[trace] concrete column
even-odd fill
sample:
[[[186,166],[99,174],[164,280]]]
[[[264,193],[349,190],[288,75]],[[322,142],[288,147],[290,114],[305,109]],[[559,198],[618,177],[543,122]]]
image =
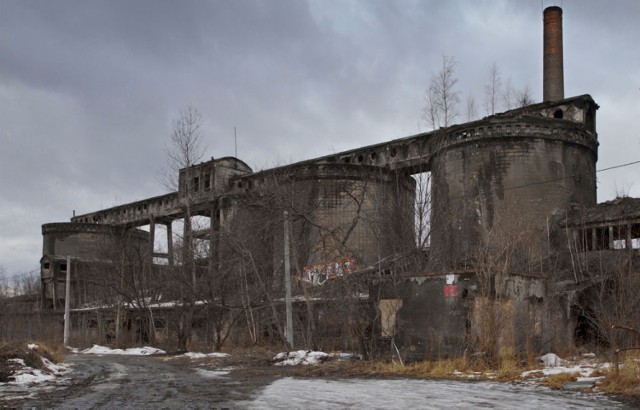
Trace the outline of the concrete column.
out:
[[[148,266],[153,266],[154,253],[155,245],[155,219],[153,215],[151,215],[149,224],[150,228],[149,233],[150,231],[149,250],[149,261],[150,265]]]
[[[614,228],[613,226],[609,226],[608,228],[609,236],[609,249],[612,250],[614,249]]]
[[[215,267],[216,255],[218,251],[216,240],[215,241],[216,235],[216,209],[213,205],[210,210],[210,221],[209,244],[209,270],[210,274],[213,274]]]
[[[172,224],[173,220],[170,220],[170,221],[166,223],[167,237],[167,242],[168,262],[171,267],[172,266],[174,265],[174,256],[173,243]]]

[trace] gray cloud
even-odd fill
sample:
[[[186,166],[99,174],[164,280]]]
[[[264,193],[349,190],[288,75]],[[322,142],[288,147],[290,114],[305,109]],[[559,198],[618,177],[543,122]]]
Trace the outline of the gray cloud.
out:
[[[237,126],[239,156],[256,168],[308,158],[415,133],[426,126],[421,119],[424,89],[431,75],[437,71],[443,53],[456,57],[460,92],[474,95],[480,112],[488,67],[494,61],[517,88],[530,85],[537,100],[541,98],[542,36],[540,3],[528,1],[297,1],[62,1],[4,0],[0,6],[0,263],[11,273],[35,269],[41,253],[40,224],[68,220],[72,211],[87,212],[165,192],[155,176],[164,163],[163,145],[168,144],[171,122],[187,104],[193,104],[203,113],[208,156],[234,155],[233,128]],[[599,167],[637,160],[640,149],[637,121],[639,111],[640,85],[637,18],[640,14],[640,3],[633,0],[604,2],[592,1],[564,2],[566,96],[590,93],[601,106],[598,123],[601,144]],[[640,165],[599,174],[599,200],[610,199],[618,189],[640,196]]]

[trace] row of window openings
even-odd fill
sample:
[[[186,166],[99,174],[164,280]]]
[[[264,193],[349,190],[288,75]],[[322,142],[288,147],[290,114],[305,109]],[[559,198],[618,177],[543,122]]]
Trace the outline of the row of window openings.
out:
[[[581,250],[586,251],[608,250],[633,249],[640,249],[640,223],[628,226],[620,226],[596,228],[591,228],[582,230]]]
[[[63,263],[59,265],[59,270],[62,272],[66,272],[67,268],[67,264],[65,263]],[[43,269],[45,270],[49,270],[50,268],[50,263],[47,263],[47,262],[43,264]]]
[[[200,188],[200,177],[194,177],[192,181],[192,184],[193,192],[198,192]],[[211,187],[211,177],[209,174],[205,174],[204,179],[204,190],[209,190]]]

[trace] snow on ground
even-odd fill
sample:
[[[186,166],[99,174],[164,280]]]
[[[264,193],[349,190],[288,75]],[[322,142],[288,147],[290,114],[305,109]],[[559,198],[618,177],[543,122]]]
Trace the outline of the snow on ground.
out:
[[[331,358],[333,356],[324,352],[300,350],[299,351],[278,353],[273,359],[275,365],[314,365],[319,364]]]
[[[553,353],[549,353],[540,357],[539,361],[540,360],[545,368],[552,367],[561,366],[565,363],[564,362],[560,357]]]
[[[189,352],[183,354],[172,357],[175,358],[187,358],[192,359],[215,358],[220,358],[227,357],[230,355],[226,353],[215,352],[211,353]]]
[[[90,348],[86,349],[79,352],[81,354],[87,354],[110,355],[132,355],[141,356],[152,355],[165,354],[167,353],[163,350],[148,346],[140,348],[118,349],[112,349],[108,347],[98,345],[94,345]]]
[[[601,409],[623,408],[620,404],[601,396],[586,395],[551,390],[546,388],[506,383],[420,380],[406,379],[345,379],[343,380],[282,378],[265,387],[252,402],[238,403],[239,407],[253,409],[263,408],[284,409],[296,408],[319,409],[363,408],[372,409],[407,408],[435,409],[450,408],[536,409],[547,408],[578,409],[596,408]]]
[[[595,360],[595,354],[589,353],[583,355],[581,359],[572,361],[563,359],[552,353],[540,357],[540,361],[545,368],[542,369],[526,371],[521,374],[521,378],[537,378],[541,373],[544,377],[564,373],[574,373],[579,375],[578,381],[598,380],[603,377],[589,377],[597,369],[603,370],[607,369],[611,366],[610,363],[602,363]]]
[[[23,359],[17,358],[8,359],[7,361],[18,364],[20,368],[10,377],[14,380],[8,382],[7,384],[14,385],[28,385],[45,382],[54,381],[59,376],[63,375],[68,370],[68,366],[64,364],[56,364],[43,357],[42,358],[43,363],[49,372],[27,366]]]
[[[200,369],[199,367],[197,370],[196,368],[196,373],[205,378],[210,379],[215,379],[228,375],[232,369],[228,368],[222,368],[214,370]]]

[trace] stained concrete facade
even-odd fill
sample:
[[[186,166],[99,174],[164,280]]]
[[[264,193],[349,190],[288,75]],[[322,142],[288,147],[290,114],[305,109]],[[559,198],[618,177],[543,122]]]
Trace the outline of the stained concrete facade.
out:
[[[47,308],[60,309],[64,308],[67,270],[71,269],[71,299],[76,306],[81,304],[94,302],[98,298],[94,290],[100,287],[95,278],[102,273],[106,273],[112,269],[109,264],[110,253],[115,246],[126,244],[127,252],[132,252],[138,249],[148,250],[150,237],[148,233],[137,229],[127,229],[110,225],[70,222],[72,223],[50,223],[42,226],[43,244],[43,256],[40,261],[41,269],[41,287],[42,305]]]
[[[597,250],[605,240],[612,249],[623,241],[630,250],[637,239],[636,219],[605,220],[597,212],[605,207],[596,205],[596,168],[598,141],[596,130],[596,104],[588,94],[564,99],[562,63],[561,13],[553,7],[545,11],[545,101],[475,121],[316,158],[256,173],[240,159],[228,157],[215,159],[180,170],[176,192],[73,217],[68,224],[56,224],[56,229],[74,229],[72,240],[52,242],[46,229],[41,275],[46,289],[51,277],[44,264],[61,259],[65,252],[83,260],[94,235],[104,226],[127,230],[148,225],[147,256],[151,264],[160,258],[170,265],[175,264],[173,221],[184,220],[182,237],[208,241],[210,270],[219,266],[235,244],[262,241],[270,263],[267,269],[274,277],[282,272],[284,210],[291,225],[292,263],[297,274],[316,284],[327,278],[329,266],[339,266],[380,275],[384,261],[402,261],[414,243],[414,206],[416,186],[411,174],[431,172],[431,248],[424,258],[429,274],[407,267],[391,269],[393,286],[381,279],[374,288],[380,297],[370,301],[387,323],[379,323],[381,338],[397,344],[407,357],[459,354],[483,329],[479,317],[486,295],[495,295],[502,305],[490,307],[511,320],[511,333],[502,338],[516,350],[529,343],[539,347],[551,346],[541,339],[553,322],[570,326],[570,315],[558,300],[556,271],[517,272],[486,265],[492,247],[527,231],[526,258],[535,260],[564,259],[562,243],[580,242],[585,250]],[[155,252],[156,228],[159,224],[167,227],[166,253]],[[192,229],[192,216],[209,218],[208,227]],[[576,219],[572,211],[585,208],[593,218]],[[553,331],[555,344],[567,343],[561,331]],[[483,276],[493,278],[491,284],[481,283]],[[504,237],[494,238],[498,230]]]

